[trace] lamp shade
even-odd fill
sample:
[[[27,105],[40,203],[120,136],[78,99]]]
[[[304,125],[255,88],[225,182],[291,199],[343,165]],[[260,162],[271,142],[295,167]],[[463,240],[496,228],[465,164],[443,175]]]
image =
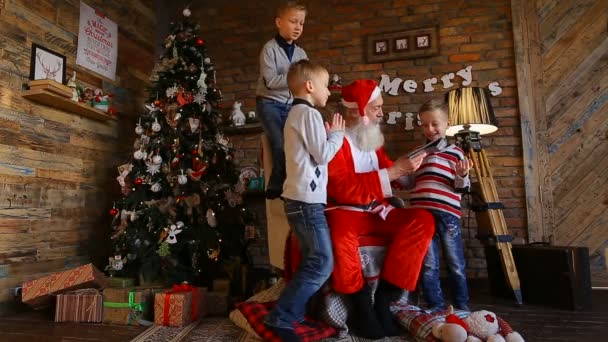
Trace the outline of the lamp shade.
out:
[[[466,87],[452,90],[446,94],[447,99],[450,125],[446,131],[446,135],[453,136],[460,131],[469,129],[468,130],[477,132],[481,135],[494,133],[497,129],[495,116],[489,98],[490,95],[487,89],[479,87]]]

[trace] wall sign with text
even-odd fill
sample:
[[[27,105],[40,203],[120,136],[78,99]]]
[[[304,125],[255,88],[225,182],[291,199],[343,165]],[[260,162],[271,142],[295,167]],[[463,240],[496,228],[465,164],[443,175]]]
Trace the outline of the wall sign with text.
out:
[[[78,38],[78,46],[76,63],[103,76],[113,80],[115,79],[118,44],[117,36],[118,32],[116,23],[107,18],[106,16],[82,2],[80,4],[80,22]]]

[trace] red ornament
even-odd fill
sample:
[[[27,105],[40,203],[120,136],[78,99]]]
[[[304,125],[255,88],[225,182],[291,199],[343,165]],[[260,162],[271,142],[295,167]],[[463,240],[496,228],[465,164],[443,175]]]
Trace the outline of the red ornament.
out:
[[[143,179],[138,177],[138,179],[137,177],[134,181],[134,183],[137,185],[141,185],[143,183]]]
[[[196,155],[198,154],[198,149],[192,149],[191,152],[191,154]]]
[[[115,208],[111,208],[113,209],[110,209],[109,214],[112,216],[116,216],[119,212],[119,210]]]
[[[155,107],[158,107],[159,106],[161,102],[159,100],[155,100],[153,103]]]
[[[202,46],[204,44],[204,40],[202,38],[198,38],[196,41],[196,43],[198,46]]]

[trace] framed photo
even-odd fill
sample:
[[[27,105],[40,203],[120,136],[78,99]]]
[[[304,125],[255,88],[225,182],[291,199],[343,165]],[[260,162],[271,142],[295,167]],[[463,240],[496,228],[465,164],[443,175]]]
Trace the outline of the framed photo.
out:
[[[387,61],[429,57],[439,55],[440,50],[438,26],[399,31],[395,32],[388,32],[368,35],[366,45],[366,63],[372,63],[384,62]]]
[[[374,53],[377,55],[381,55],[388,54],[389,52],[389,41],[387,40],[378,40],[374,42]]]
[[[51,79],[57,81],[58,83],[65,84],[66,76],[66,57],[58,53],[36,44],[32,42],[30,73],[30,80]]]
[[[400,52],[409,50],[409,40],[407,36],[405,37],[399,37],[394,39],[394,48],[395,52]]]
[[[429,34],[425,34],[421,35],[417,35],[415,38],[416,49],[430,49],[431,47],[431,38]]]

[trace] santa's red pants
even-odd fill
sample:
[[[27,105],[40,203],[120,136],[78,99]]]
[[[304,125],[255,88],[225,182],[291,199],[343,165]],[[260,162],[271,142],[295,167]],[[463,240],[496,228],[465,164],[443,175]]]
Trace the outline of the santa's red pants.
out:
[[[424,257],[434,234],[434,220],[431,213],[423,209],[411,209],[395,208],[389,212],[385,220],[378,214],[340,209],[327,210],[326,215],[330,230],[334,252],[334,270],[332,276],[332,286],[336,292],[347,294],[356,292],[362,288],[364,283],[359,252],[359,237],[363,235],[380,236],[385,237],[387,249],[380,277],[394,285],[410,291],[415,289]]]

